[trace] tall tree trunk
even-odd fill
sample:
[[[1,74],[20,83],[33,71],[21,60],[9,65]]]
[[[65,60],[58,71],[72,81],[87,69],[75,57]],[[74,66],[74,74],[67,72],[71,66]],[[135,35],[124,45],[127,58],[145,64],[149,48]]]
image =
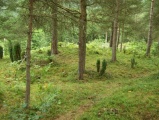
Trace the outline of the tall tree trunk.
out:
[[[105,37],[105,43],[109,42],[108,41],[108,32],[106,30]]]
[[[29,0],[29,25],[28,38],[27,42],[26,55],[27,56],[26,59],[27,57],[26,62],[26,94],[25,98],[26,108],[29,108],[30,100],[30,83],[31,79],[30,74],[30,64],[31,58],[31,54],[30,50],[31,52],[31,47],[32,33],[32,28],[33,14],[33,0]]]
[[[120,52],[122,52],[123,45],[124,35],[124,24],[123,22],[122,30],[122,34],[120,44]]]
[[[114,28],[113,37],[112,52],[112,62],[115,62],[116,60],[116,46],[117,36],[118,22],[119,6],[119,0],[116,0],[116,5],[115,12],[114,25],[113,24]]]
[[[83,78],[83,74],[85,70],[85,64],[86,48],[86,32],[87,20],[86,16],[87,18],[86,9],[86,0],[80,0],[80,8],[81,12],[79,22],[79,80],[82,80]]]
[[[58,40],[57,33],[58,35],[57,30],[57,0],[53,0],[53,4],[52,8],[53,6],[52,11],[52,15],[53,13],[52,18],[53,24],[52,29],[53,27],[52,35],[52,39],[51,52],[53,54],[58,54],[58,42],[57,38]]]
[[[114,22],[112,22],[111,32],[110,41],[109,47],[112,47],[113,42],[113,38],[114,28]]]
[[[154,0],[151,0],[151,6],[150,13],[149,26],[148,37],[147,48],[146,52],[146,56],[150,56],[150,51],[152,43],[152,29],[153,25],[152,27],[153,19],[153,14],[154,4]]]
[[[120,28],[118,24],[117,38],[117,50],[120,42]]]

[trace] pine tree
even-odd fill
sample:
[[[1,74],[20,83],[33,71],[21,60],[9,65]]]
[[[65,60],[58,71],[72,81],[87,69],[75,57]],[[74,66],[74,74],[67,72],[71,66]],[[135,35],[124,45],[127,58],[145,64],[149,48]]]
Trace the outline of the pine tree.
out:
[[[105,72],[107,65],[107,63],[105,59],[102,61],[102,68],[100,72],[100,75],[103,75]]]
[[[98,59],[96,63],[97,71],[98,72],[100,72],[100,59]]]

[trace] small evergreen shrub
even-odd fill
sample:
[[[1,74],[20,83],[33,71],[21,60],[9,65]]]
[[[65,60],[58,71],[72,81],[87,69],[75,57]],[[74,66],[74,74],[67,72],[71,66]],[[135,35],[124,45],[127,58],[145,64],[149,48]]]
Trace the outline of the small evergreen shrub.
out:
[[[3,57],[3,48],[4,47],[0,46],[0,59],[4,58]]]
[[[98,72],[100,72],[100,59],[98,59],[96,63],[97,71]]]
[[[102,61],[102,68],[100,72],[100,75],[103,75],[105,72],[107,65],[107,63],[105,59]]]
[[[14,50],[13,55],[14,62],[15,61],[21,60],[21,48],[20,43],[16,43],[14,46],[13,52]]]

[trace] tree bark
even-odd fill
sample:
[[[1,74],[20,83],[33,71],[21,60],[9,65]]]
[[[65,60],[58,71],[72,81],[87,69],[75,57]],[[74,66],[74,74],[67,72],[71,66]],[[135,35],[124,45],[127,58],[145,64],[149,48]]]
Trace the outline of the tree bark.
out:
[[[120,26],[118,25],[117,38],[117,50],[120,42]]]
[[[116,5],[115,12],[114,25],[112,26],[114,26],[113,30],[114,28],[113,34],[113,38],[112,51],[112,62],[115,62],[116,60],[116,46],[117,36],[118,22],[119,6],[119,0],[116,0]]]
[[[58,54],[58,39],[57,41],[58,38],[57,33],[58,35],[57,30],[57,25],[58,27],[57,22],[57,0],[55,0],[53,1],[53,5],[52,8],[53,6],[52,11],[52,17],[53,25],[52,29],[53,27],[52,36],[52,41],[51,50],[51,54]]]
[[[30,50],[31,52],[31,47],[32,33],[32,28],[33,14],[33,0],[29,0],[29,23],[28,27],[29,25],[28,38],[27,42],[26,55],[26,93],[25,100],[26,108],[29,108],[30,100],[30,83],[31,79],[30,74],[30,64],[31,58],[31,54]]]
[[[110,42],[109,47],[112,47],[113,42],[113,38],[114,28],[114,22],[112,22],[111,33]]]
[[[108,41],[108,32],[106,30],[105,37],[105,43],[109,42]]]
[[[154,4],[154,0],[151,0],[151,6],[150,13],[149,26],[148,37],[147,48],[146,52],[146,56],[150,56],[150,51],[152,43],[152,29],[153,25],[152,27],[153,19],[153,14]]]
[[[124,35],[124,24],[123,22],[122,30],[122,34],[120,44],[120,52],[122,52],[123,45]]]
[[[82,80],[83,79],[83,75],[85,70],[85,64],[86,48],[86,32],[87,20],[86,16],[87,18],[86,7],[86,0],[80,0],[80,8],[81,12],[79,22],[79,80]]]

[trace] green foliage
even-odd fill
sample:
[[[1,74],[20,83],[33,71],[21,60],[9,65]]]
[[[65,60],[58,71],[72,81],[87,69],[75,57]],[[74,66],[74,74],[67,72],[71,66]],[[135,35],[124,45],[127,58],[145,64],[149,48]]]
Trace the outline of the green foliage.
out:
[[[16,42],[18,43],[15,43],[13,50],[13,57],[14,61],[22,60],[21,59],[21,48],[20,43]]]
[[[152,49],[152,54],[155,56],[159,56],[159,43],[154,43],[154,45]]]
[[[46,114],[55,110],[54,107],[55,106],[61,104],[61,102],[58,98],[58,97],[60,93],[60,91],[54,88],[53,88],[51,84],[46,84],[42,86],[40,85],[39,84],[39,89],[38,94],[39,92],[38,100],[36,100],[36,104],[33,104],[35,105],[29,108],[31,109],[27,110],[25,109],[26,105],[27,104],[19,104],[15,106],[10,108],[10,111],[8,115],[7,114],[7,119],[18,120],[16,119],[21,120],[26,120],[26,118],[30,120],[39,120],[45,116]]]
[[[102,61],[102,67],[100,73],[100,75],[103,75],[105,72],[107,65],[107,63],[105,59]]]
[[[48,46],[50,42],[49,39],[51,39],[47,37],[45,33],[42,29],[36,29],[38,30],[34,30],[34,32],[32,42],[32,49],[36,49]]]
[[[42,100],[40,107],[39,105],[39,110],[43,113],[49,112],[49,111],[53,110],[53,107],[51,107],[55,104],[60,104],[60,102],[57,98],[57,94],[50,93],[49,95],[48,93],[48,95],[44,97],[43,102]]]
[[[25,119],[32,120],[39,120],[41,117],[41,115],[38,115],[34,109],[32,111],[32,109],[28,111],[25,109],[26,105],[24,104],[20,105],[19,107],[19,105],[15,107],[13,107],[11,108],[11,112],[7,115],[7,119],[18,120],[27,120]]]
[[[130,54],[134,55],[134,53],[136,57],[140,58],[144,56],[146,51],[146,43],[143,41],[137,42],[133,41],[135,42],[129,42],[125,44],[126,48],[126,54]]]
[[[4,58],[3,57],[3,48],[4,47],[0,46],[0,59]]]
[[[100,72],[100,59],[98,59],[96,63],[97,71],[98,72]]]
[[[105,44],[103,39],[97,39],[91,42],[87,43],[87,50],[89,54],[93,54],[102,55],[103,53],[103,48],[109,47],[108,46],[108,44]]]

